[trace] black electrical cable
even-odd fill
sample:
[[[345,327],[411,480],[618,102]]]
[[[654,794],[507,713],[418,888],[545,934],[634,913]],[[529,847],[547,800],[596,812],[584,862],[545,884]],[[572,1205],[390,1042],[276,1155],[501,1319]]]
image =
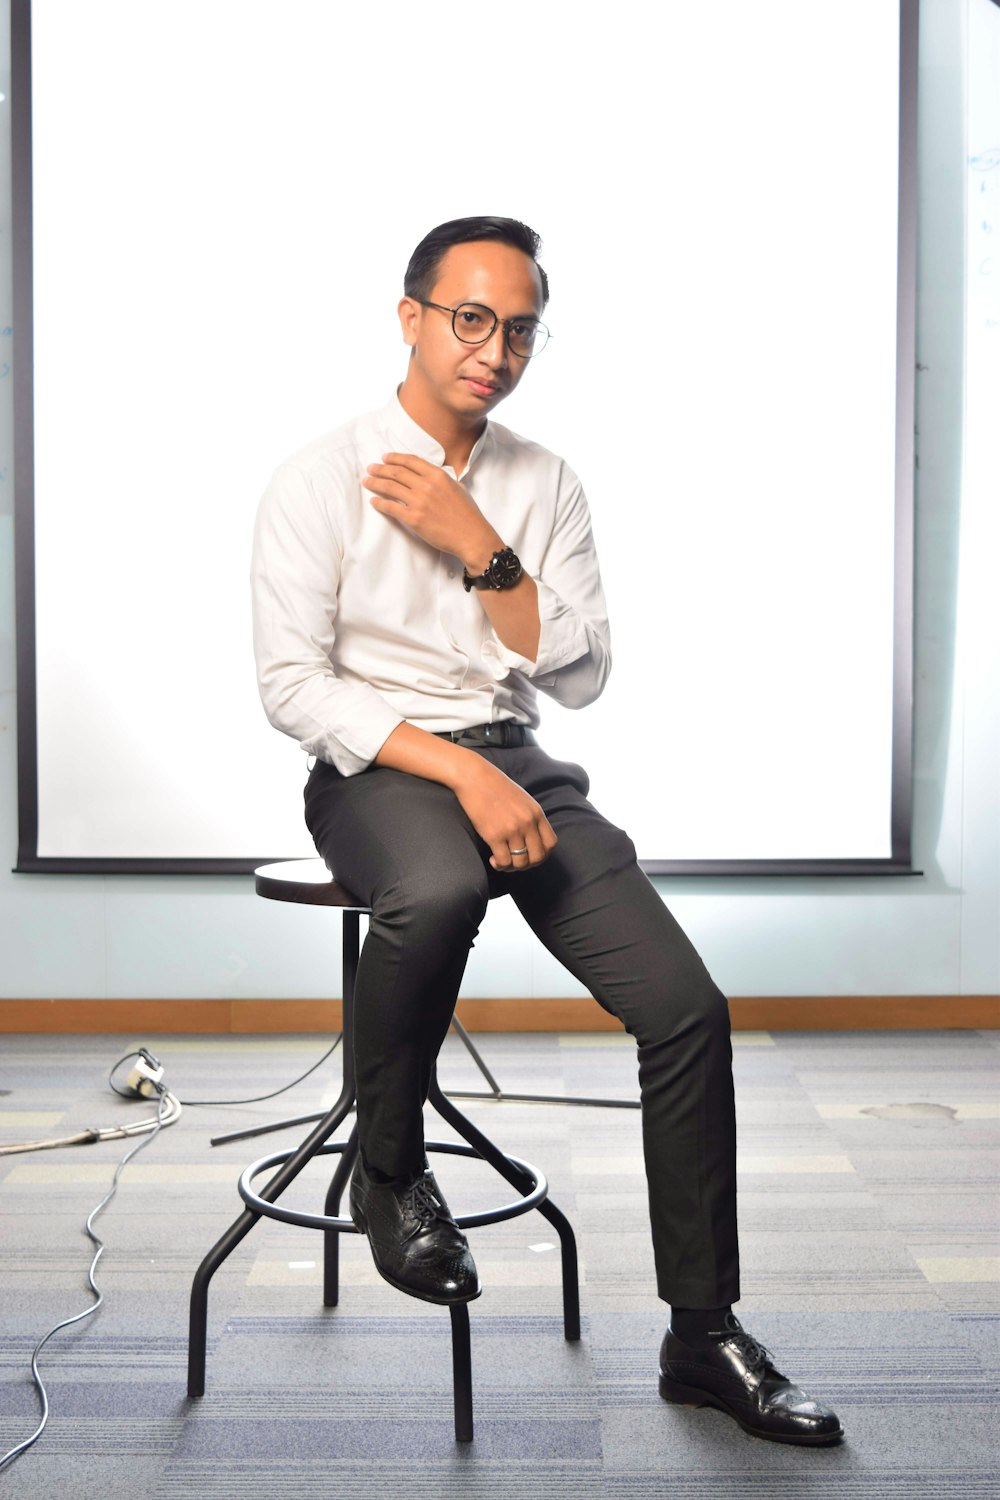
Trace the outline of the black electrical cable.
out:
[[[93,1222],[115,1195],[122,1170],[132,1157],[151,1142],[159,1132],[172,1107],[179,1102],[166,1089],[158,1088],[159,1098],[156,1123],[148,1134],[127,1152],[117,1165],[110,1190],[87,1218],[84,1231],[97,1247],[88,1272],[88,1282],[96,1300],[85,1310],[57,1324],[42,1337],[34,1348],[31,1361],[32,1377],[40,1399],[41,1419],[33,1434],[0,1456],[0,1470],[11,1464],[41,1436],[48,1420],[49,1408],[47,1393],[38,1368],[38,1357],[43,1347],[54,1334],[94,1314],[103,1303],[104,1295],[97,1287],[94,1276],[97,1264],[106,1247],[93,1230]]]
[[[333,1053],[342,1041],[342,1033],[336,1036],[332,1044],[322,1056],[304,1073],[291,1082],[265,1095],[241,1099],[211,1100],[178,1100],[183,1106],[190,1107],[239,1105],[265,1101],[284,1093],[303,1081],[320,1067]],[[113,1075],[122,1064],[133,1057],[142,1055],[143,1049],[125,1055],[113,1066],[109,1075],[109,1084],[114,1091],[124,1097],[133,1097],[131,1093],[126,1093],[114,1084]]]

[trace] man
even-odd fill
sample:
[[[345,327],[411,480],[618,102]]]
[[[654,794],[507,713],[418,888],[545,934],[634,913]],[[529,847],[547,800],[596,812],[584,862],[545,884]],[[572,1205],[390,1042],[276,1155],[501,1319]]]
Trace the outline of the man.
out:
[[[658,1293],[672,1308],[660,1355],[660,1392],[667,1400],[719,1406],[753,1434],[781,1441],[822,1445],[843,1435],[838,1417],[784,1377],[731,1311],[740,1294],[736,1216],[736,1134],[728,1005],[698,955],[639,867],[631,840],[592,808],[584,768],[550,759],[536,743],[538,689],[574,709],[597,698],[611,669],[609,629],[586,500],[579,479],[562,459],[489,419],[546,344],[547,275],[537,262],[539,236],[515,219],[471,218],[440,224],[413,251],[398,309],[410,365],[389,404],[315,440],[278,467],[259,505],[253,559],[255,648],[261,697],[270,721],[317,757],[305,791],[305,819],[318,849],[339,880],[373,908],[357,977],[355,1026],[360,1156],[351,1184],[351,1211],[383,1276],[403,1291],[434,1302],[468,1301],[480,1294],[475,1264],[423,1154],[422,1109],[436,1056],[448,1030],[469,950],[491,895],[508,892],[538,937],[637,1040],[644,1146]]]

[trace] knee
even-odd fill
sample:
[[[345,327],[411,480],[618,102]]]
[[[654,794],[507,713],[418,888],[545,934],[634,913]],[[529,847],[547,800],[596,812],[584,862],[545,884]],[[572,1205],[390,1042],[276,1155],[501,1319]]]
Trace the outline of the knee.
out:
[[[703,1024],[717,1040],[728,1046],[731,1039],[731,1017],[727,997],[713,982],[709,981],[709,988],[706,992],[702,1005]]]
[[[375,903],[372,916],[391,927],[403,927],[413,936],[439,942],[471,942],[477,933],[488,903],[488,884],[485,872],[478,864],[475,870],[463,867],[444,867],[399,880]]]
[[[636,1041],[644,1048],[673,1047],[680,1043],[698,1048],[729,1047],[731,1032],[731,1021],[727,998],[706,972],[687,976],[682,983],[675,982],[658,997],[657,1003],[643,1014],[635,1029]]]
[[[439,934],[454,933],[458,936],[469,935],[470,939],[477,933],[488,904],[488,887],[485,872],[479,869],[474,879],[462,871],[440,870],[423,882],[419,890],[410,892],[411,919],[417,926]]]
[[[709,1035],[724,1034],[728,1037],[731,1027],[728,1000],[706,970],[684,986],[680,1000],[680,1010],[690,1027]]]

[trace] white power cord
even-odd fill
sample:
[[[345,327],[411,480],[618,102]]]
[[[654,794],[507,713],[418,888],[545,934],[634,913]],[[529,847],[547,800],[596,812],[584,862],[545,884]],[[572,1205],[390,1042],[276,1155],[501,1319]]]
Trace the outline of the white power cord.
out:
[[[158,1098],[160,1102],[156,1115],[120,1125],[100,1128],[92,1127],[63,1138],[0,1145],[0,1156],[22,1153],[134,1136],[157,1131],[176,1122],[182,1112],[181,1101],[163,1087],[164,1066],[143,1047],[134,1055],[137,1060],[128,1076],[124,1091],[112,1085],[119,1094],[128,1098]],[[170,1103],[165,1113],[162,1106],[164,1098]]]
[[[125,1126],[90,1132],[61,1141],[46,1142],[3,1148],[6,1154],[20,1150],[43,1149],[52,1146],[141,1134],[145,1136],[124,1155],[116,1167],[111,1188],[86,1219],[85,1232],[97,1248],[88,1271],[88,1282],[96,1301],[87,1309],[57,1324],[40,1339],[33,1350],[31,1362],[32,1377],[40,1399],[41,1418],[35,1432],[0,1457],[0,1471],[10,1465],[39,1438],[47,1423],[49,1412],[47,1393],[38,1368],[38,1358],[45,1344],[58,1332],[94,1314],[103,1303],[104,1295],[97,1287],[94,1273],[105,1246],[93,1229],[93,1223],[115,1195],[122,1170],[131,1158],[151,1142],[161,1128],[174,1122],[181,1114],[181,1102],[161,1084],[163,1069],[153,1078],[157,1065],[154,1058],[147,1063],[140,1055],[140,1062],[129,1076],[128,1084],[135,1096],[158,1097],[157,1115]]]

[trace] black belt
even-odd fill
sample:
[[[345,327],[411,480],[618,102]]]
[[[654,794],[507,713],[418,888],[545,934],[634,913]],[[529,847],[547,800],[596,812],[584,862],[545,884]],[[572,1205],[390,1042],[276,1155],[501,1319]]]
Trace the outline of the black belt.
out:
[[[510,747],[528,745],[538,745],[533,733],[528,726],[506,719],[490,723],[471,726],[463,729],[433,732],[439,737],[446,738],[456,743],[472,746],[487,747]]]

